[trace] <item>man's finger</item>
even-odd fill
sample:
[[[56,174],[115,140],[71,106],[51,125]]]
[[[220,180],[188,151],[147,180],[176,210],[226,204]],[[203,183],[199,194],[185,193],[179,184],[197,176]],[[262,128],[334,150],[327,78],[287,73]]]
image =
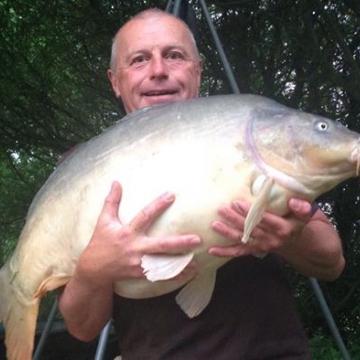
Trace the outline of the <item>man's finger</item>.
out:
[[[237,243],[239,243],[241,239],[243,234],[243,230],[237,229],[234,228],[221,221],[215,220],[211,225],[212,229],[217,233],[229,239],[229,244],[231,239]]]
[[[291,213],[296,219],[306,223],[309,219],[311,215],[311,204],[307,201],[295,198],[291,198],[288,202],[288,206]]]
[[[174,254],[185,253],[192,250],[192,249],[200,244],[201,240],[199,236],[192,234],[188,234],[186,235],[178,235],[163,237],[149,237],[144,244],[143,252],[148,254],[155,253],[163,253]]]
[[[231,224],[237,228],[243,228],[244,226],[245,219],[246,213],[245,215],[239,212],[238,207],[234,204],[233,203],[231,208],[227,206],[221,206],[218,210],[218,214],[225,220],[230,224]]]
[[[175,199],[175,195],[167,192],[163,194],[156,199],[148,205],[130,222],[129,226],[134,230],[138,232],[142,232],[146,231],[149,226],[172,204]]]
[[[122,188],[119,182],[115,181],[114,181],[111,186],[110,192],[109,193],[105,199],[102,211],[102,215],[108,216],[111,218],[117,218],[118,220],[118,212],[121,199],[122,195]]]
[[[255,252],[256,251],[252,250],[250,246],[242,245],[236,245],[238,246],[222,247],[211,247],[208,251],[209,254],[214,256],[231,258],[238,257],[251,254],[251,252]]]

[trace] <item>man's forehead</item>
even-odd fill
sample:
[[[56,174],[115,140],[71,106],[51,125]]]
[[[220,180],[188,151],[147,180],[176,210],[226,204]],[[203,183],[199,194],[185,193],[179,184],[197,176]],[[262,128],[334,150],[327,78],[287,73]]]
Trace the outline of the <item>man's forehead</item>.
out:
[[[118,45],[121,49],[123,45],[125,48],[120,50],[142,48],[151,48],[155,46],[160,47],[184,47],[190,45],[191,47],[191,36],[188,29],[178,20],[169,16],[159,16],[143,19],[134,19],[128,22],[120,31],[118,41]]]
[[[160,13],[162,14],[154,14],[144,17],[136,17],[128,21],[123,27],[123,29],[134,27],[142,27],[144,28],[151,27],[154,25],[161,27],[173,28],[174,27],[179,28],[186,29],[186,27],[182,21],[173,16],[166,14]]]
[[[150,36],[142,37],[138,36],[137,41],[129,42],[128,44],[124,44],[124,47],[120,47],[120,51],[125,55],[129,54],[147,52],[145,53],[150,53],[156,51],[163,53],[163,52],[167,52],[173,50],[178,50],[182,52],[190,55],[191,49],[182,42],[174,39],[160,39],[155,37],[151,38]]]

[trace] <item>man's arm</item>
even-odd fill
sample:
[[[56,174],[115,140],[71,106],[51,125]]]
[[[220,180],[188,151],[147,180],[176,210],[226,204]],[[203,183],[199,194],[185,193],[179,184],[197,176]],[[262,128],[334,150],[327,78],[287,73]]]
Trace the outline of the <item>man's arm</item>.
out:
[[[304,275],[326,280],[334,280],[340,275],[345,265],[340,238],[335,230],[321,210],[317,210],[311,217],[311,203],[298,199],[291,199],[289,203],[290,215],[284,218],[269,213],[265,213],[259,225],[253,230],[251,235],[255,240],[250,244],[243,244],[239,241],[243,233],[245,218],[251,205],[244,202],[236,201],[229,207],[220,208],[219,213],[224,221],[215,221],[212,225],[214,230],[234,241],[234,245],[229,247],[212,247],[209,252],[213,255],[234,257],[262,253],[278,253],[299,272]]]
[[[197,246],[201,241],[197,235],[183,235],[160,238],[147,237],[146,232],[155,219],[159,216],[171,205],[175,198],[173,194],[164,194],[142,210],[128,225],[121,224],[118,218],[118,210],[121,197],[121,185],[114,182],[110,192],[105,201],[104,206],[93,235],[89,243],[78,260],[74,275],[59,296],[59,308],[71,334],[83,341],[89,341],[96,337],[111,317],[113,304],[113,282],[131,278],[145,278],[141,266],[141,257],[145,254],[155,253],[182,252]],[[196,268],[191,264],[179,277],[192,278],[196,272]]]
[[[298,232],[296,230],[291,241],[285,242],[279,248],[277,252],[300,273],[306,276],[313,277],[324,280],[331,281],[339,277],[343,270],[345,265],[345,260],[343,256],[341,241],[337,232],[322,210],[318,209]],[[305,217],[306,221],[306,213],[307,203],[301,202],[291,210],[295,218],[300,220]]]

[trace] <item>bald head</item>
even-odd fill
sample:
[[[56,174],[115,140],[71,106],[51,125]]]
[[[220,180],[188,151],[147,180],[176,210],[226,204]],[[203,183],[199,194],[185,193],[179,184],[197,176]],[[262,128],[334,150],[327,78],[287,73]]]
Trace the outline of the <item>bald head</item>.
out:
[[[201,63],[193,36],[186,24],[174,16],[160,10],[150,9],[139,13],[120,28],[113,41],[111,64],[108,74],[116,96],[121,98],[128,113],[141,108],[162,102],[186,99],[197,97],[200,84]]]
[[[125,23],[118,31],[115,36],[113,40],[111,52],[110,67],[113,71],[116,69],[117,59],[117,55],[121,49],[123,44],[122,43],[123,36],[129,26],[131,26],[133,21],[142,20],[149,20],[158,21],[165,17],[169,18],[173,21],[179,24],[184,30],[188,37],[191,42],[192,52],[195,58],[200,59],[196,43],[193,35],[191,31],[185,22],[171,14],[159,9],[153,8],[141,11]]]

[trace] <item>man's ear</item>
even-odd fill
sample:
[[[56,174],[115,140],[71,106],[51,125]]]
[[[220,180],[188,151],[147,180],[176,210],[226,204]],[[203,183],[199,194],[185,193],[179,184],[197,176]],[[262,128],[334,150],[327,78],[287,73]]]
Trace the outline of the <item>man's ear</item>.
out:
[[[112,85],[113,90],[117,98],[120,98],[121,96],[121,94],[119,86],[118,78],[113,70],[109,69],[107,71],[107,75]]]
[[[200,59],[198,62],[198,86],[200,89],[201,82],[201,78],[203,65],[203,61]]]

